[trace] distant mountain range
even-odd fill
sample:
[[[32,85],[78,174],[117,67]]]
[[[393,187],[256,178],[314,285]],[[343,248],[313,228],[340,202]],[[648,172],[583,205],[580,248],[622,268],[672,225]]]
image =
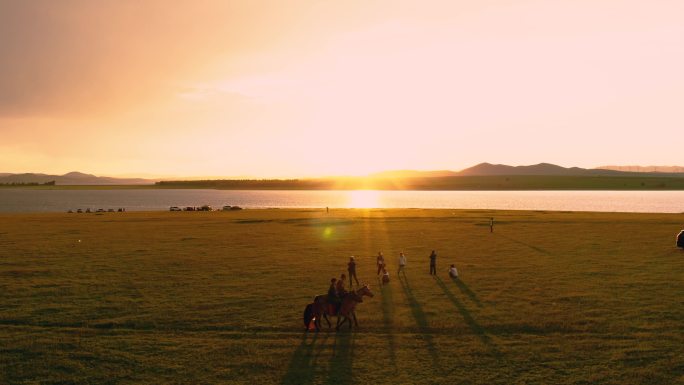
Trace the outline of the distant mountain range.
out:
[[[513,166],[497,164],[482,163],[475,166],[460,171],[457,175],[466,176],[522,175],[569,176],[587,176],[622,175],[622,172],[611,170],[587,169],[576,167],[567,168],[549,163],[540,163],[535,165],[521,166]]]
[[[58,185],[133,185],[152,184],[156,181],[152,180],[137,178],[122,178],[100,177],[90,174],[86,174],[78,172],[70,172],[63,175],[55,175],[32,173],[13,174],[5,173],[0,173],[0,184],[25,183],[38,183],[43,184],[53,181]]]
[[[458,171],[442,170],[432,171],[398,170],[381,172],[370,175],[367,177],[384,179],[421,178],[438,178],[462,176],[624,176],[635,176],[684,177],[684,167],[676,166],[604,166],[593,169],[574,167],[569,168],[547,163],[523,166],[512,166],[500,164],[481,163],[472,167]],[[45,183],[53,181],[58,185],[138,185],[153,184],[159,180],[136,178],[123,178],[103,177],[77,172],[72,172],[62,175],[54,175],[30,173],[17,174],[5,173],[0,173],[0,184],[27,183]]]
[[[524,176],[529,176],[533,175],[542,176],[646,176],[651,174],[655,176],[680,176],[684,177],[684,167],[673,166],[663,167],[658,167],[652,166],[643,168],[639,171],[635,171],[635,166],[628,166],[630,169],[621,170],[613,169],[621,166],[606,166],[602,168],[590,169],[575,167],[568,168],[548,163],[541,163],[533,165],[521,166],[512,166],[500,164],[481,163],[472,167],[464,169],[460,171],[426,171],[402,170],[382,172],[370,175],[373,177],[380,178],[419,178],[436,177],[459,176],[511,176],[515,175]],[[652,171],[655,169],[659,170],[656,172]]]

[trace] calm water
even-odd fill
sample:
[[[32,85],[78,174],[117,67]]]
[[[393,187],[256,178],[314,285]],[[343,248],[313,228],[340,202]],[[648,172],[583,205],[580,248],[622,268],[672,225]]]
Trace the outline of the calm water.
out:
[[[102,209],[125,207],[127,211],[143,211],[168,210],[169,206],[200,206],[206,204],[219,208],[225,205],[236,205],[247,208],[265,208],[269,207],[292,208],[318,208],[327,206],[333,208],[366,207],[389,208],[448,208],[583,211],[684,213],[684,191],[275,191],[197,190],[188,189],[174,190],[41,190],[13,189],[0,189],[0,212],[63,212],[80,208]]]

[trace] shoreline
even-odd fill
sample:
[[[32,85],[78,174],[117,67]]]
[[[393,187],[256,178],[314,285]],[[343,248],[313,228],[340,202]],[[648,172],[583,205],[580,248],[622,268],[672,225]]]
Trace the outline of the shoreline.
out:
[[[325,207],[264,207],[262,208],[244,208],[238,211],[219,210],[207,211],[182,211],[156,210],[128,210],[124,212],[95,212],[85,213],[51,212],[47,211],[39,212],[0,212],[0,218],[7,217],[31,216],[38,217],[76,217],[81,218],[102,217],[149,216],[169,218],[194,218],[203,217],[208,218],[229,217],[242,218],[254,216],[261,217],[268,215],[282,216],[296,214],[313,215],[317,218],[341,218],[353,216],[366,216],[373,217],[380,216],[393,217],[397,216],[420,217],[451,217],[480,215],[484,218],[513,215],[534,217],[548,215],[607,217],[651,216],[674,217],[681,220],[684,227],[684,212],[674,213],[646,212],[569,211],[565,210],[480,209],[458,208],[331,208],[327,214]]]
[[[306,188],[253,188],[235,188],[200,186],[195,187],[185,186],[132,185],[64,185],[44,186],[0,185],[0,191],[4,189],[11,190],[205,190],[228,191],[345,191],[370,191],[389,192],[394,191],[417,192],[475,192],[479,191],[486,192],[518,192],[537,191],[544,192],[561,191],[565,192],[580,191],[684,191],[684,185],[680,186],[666,186],[662,187],[646,186],[641,187],[635,186],[626,186],[622,188],[610,187],[594,187],[590,188],[574,187],[540,188],[520,188],[519,186],[515,188],[452,188],[448,189],[430,188],[415,189],[383,188],[346,188],[332,189],[322,188],[318,189]]]
[[[583,190],[561,191],[394,191],[360,190],[351,191],[337,190],[332,191],[312,190],[226,190],[148,189],[126,190],[105,189],[91,190],[37,190],[33,189],[5,190],[0,189],[0,212],[19,213],[64,212],[90,209],[94,211],[124,208],[129,211],[168,211],[173,205],[180,208],[210,206],[217,210],[229,205],[249,209],[341,209],[358,208],[397,209],[411,208],[422,209],[440,209],[542,211],[652,213],[684,213],[684,191],[587,191]]]

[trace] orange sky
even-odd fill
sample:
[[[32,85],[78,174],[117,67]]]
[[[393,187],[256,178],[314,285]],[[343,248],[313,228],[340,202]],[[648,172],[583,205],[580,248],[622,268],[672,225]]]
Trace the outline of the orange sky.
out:
[[[280,177],[360,174],[391,169],[461,169],[483,161],[515,165],[549,162],[567,166],[593,167],[606,164],[684,164],[680,142],[684,126],[684,1],[573,0],[569,1],[231,1],[225,0],[151,1],[12,1],[0,0],[0,172],[30,172],[63,173],[75,170],[102,175],[192,175]]]

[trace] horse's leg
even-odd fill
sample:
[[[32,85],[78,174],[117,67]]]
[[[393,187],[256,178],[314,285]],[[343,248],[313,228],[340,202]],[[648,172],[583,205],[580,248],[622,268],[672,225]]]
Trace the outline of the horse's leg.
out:
[[[316,332],[320,331],[320,315],[315,315],[314,325],[315,327]]]
[[[331,326],[331,324],[328,318],[326,313],[323,313],[323,316],[326,321],[328,325],[328,328],[332,327]]]
[[[342,315],[338,315],[338,319],[336,327],[336,330],[339,331],[340,327],[347,321],[347,317]]]
[[[355,310],[353,313],[352,311],[352,314],[355,326],[356,327],[358,328],[358,322],[355,314]],[[351,326],[351,321],[350,324]]]

